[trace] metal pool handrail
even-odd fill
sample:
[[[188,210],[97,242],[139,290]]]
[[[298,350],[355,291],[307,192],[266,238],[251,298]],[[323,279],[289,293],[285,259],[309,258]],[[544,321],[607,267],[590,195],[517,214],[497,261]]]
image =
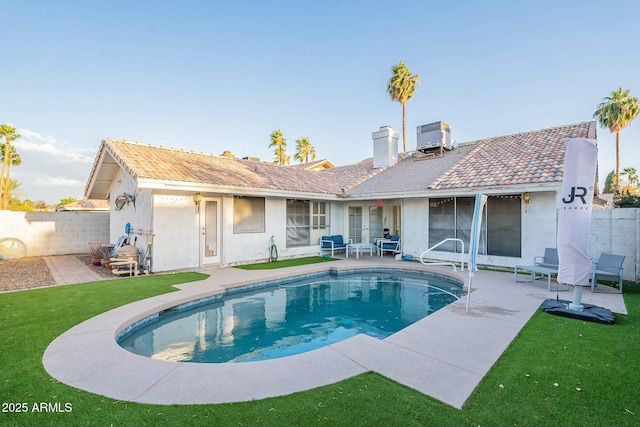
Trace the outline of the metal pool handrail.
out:
[[[455,238],[447,238],[433,246],[425,250],[420,256],[420,261],[423,265],[427,265],[431,266],[436,265],[448,265],[453,266],[454,271],[457,271],[456,265],[452,262],[425,262],[424,257],[426,253],[449,241],[453,241],[460,242],[462,246],[461,257],[460,263],[461,263],[460,271],[464,271],[464,243],[461,239]]]

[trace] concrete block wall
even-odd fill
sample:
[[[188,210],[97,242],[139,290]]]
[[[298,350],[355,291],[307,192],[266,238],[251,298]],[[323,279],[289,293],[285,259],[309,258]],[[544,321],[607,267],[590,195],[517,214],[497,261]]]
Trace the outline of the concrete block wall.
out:
[[[590,246],[590,257],[595,259],[603,252],[625,256],[623,276],[626,280],[640,282],[640,209],[624,208],[625,209],[597,210],[592,211]]]
[[[4,210],[0,212],[0,239],[7,237],[17,238],[27,245],[27,256],[40,256],[90,253],[88,243],[98,241],[109,241],[109,212],[16,212]]]

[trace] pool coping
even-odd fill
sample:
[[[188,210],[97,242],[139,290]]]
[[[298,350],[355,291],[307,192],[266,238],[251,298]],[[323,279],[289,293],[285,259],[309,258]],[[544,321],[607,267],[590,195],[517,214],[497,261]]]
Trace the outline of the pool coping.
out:
[[[244,270],[233,268],[222,268],[209,271],[211,275],[205,280],[177,285],[178,291],[131,303],[94,317],[66,331],[49,345],[43,356],[43,365],[50,375],[65,384],[87,391],[120,400],[156,404],[202,404],[236,402],[279,396],[331,384],[368,371],[374,371],[459,409],[544,299],[556,294],[536,284],[515,283],[511,274],[486,271],[477,272],[474,277],[469,313],[465,313],[466,296],[383,340],[361,335],[309,352],[272,360],[238,363],[203,364],[155,360],[131,353],[118,345],[115,338],[127,326],[157,312],[186,302],[219,294],[226,290],[265,281],[330,270],[381,268],[420,270],[453,277],[468,285],[467,272],[452,272],[450,267],[427,267],[420,264],[395,261],[366,260],[361,258],[273,270]],[[604,306],[616,312],[627,313],[621,294],[584,292],[583,302]],[[562,298],[570,300],[570,294],[565,291]]]

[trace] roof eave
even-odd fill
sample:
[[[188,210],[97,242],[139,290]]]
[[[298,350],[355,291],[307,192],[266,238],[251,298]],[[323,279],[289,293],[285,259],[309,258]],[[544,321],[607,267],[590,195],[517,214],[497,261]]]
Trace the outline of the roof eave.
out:
[[[269,189],[254,187],[215,185],[195,182],[181,182],[164,180],[146,179],[138,179],[138,189],[167,190],[189,192],[202,192],[226,195],[240,195],[299,199],[304,198],[310,199],[337,200],[340,198],[335,194],[329,193],[321,193],[305,191],[297,191],[277,189]]]
[[[532,183],[511,185],[476,187],[450,188],[446,189],[428,189],[406,192],[397,192],[375,193],[362,194],[352,195],[348,194],[340,199],[359,200],[386,199],[405,199],[414,198],[437,197],[466,196],[480,192],[490,195],[495,194],[533,192],[556,191],[560,190],[562,186],[562,182],[547,182],[545,183]]]
[[[124,170],[135,181],[137,177],[136,173],[131,168],[127,166],[125,162],[112,148],[107,139],[103,140],[97,154],[85,188],[84,198],[89,199],[108,199],[111,186],[111,183],[118,169]]]

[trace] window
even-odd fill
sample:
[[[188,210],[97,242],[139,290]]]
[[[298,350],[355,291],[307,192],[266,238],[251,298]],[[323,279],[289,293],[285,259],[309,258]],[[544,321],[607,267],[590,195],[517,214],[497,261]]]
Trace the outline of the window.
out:
[[[328,214],[328,209],[325,202],[312,202],[312,228],[315,230],[323,230],[329,227]]]
[[[479,253],[491,255],[514,257],[521,257],[521,201],[519,195],[489,197],[483,215],[479,248]],[[473,197],[433,198],[429,200],[429,246],[431,247],[447,238],[458,238],[464,241],[466,253],[470,243],[470,232],[475,200]],[[457,252],[462,251],[460,243],[448,242],[435,249],[440,251]]]
[[[242,197],[236,196],[234,199],[234,218],[233,229],[234,234],[251,233],[261,233],[265,232],[265,198],[249,197]]]
[[[307,200],[296,200],[288,199],[286,205],[286,243],[287,247],[304,246],[310,246],[310,202]]]

